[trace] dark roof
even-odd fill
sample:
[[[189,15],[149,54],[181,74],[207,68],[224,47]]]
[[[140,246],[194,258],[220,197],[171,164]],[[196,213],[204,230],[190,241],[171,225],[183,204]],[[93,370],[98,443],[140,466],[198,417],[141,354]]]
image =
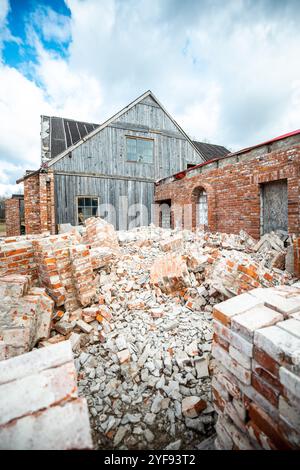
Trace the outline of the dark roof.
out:
[[[51,158],[53,158],[71,146],[79,141],[96,128],[99,127],[99,124],[83,122],[59,117],[50,117],[50,152]]]
[[[214,158],[217,158],[222,157],[230,153],[230,151],[223,146],[207,143],[195,141],[193,141],[194,144],[203,156],[204,157],[206,161],[208,161]]]

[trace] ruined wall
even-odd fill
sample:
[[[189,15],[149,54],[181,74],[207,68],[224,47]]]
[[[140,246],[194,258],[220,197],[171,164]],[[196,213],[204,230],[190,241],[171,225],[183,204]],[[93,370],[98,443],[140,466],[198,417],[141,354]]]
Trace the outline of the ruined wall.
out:
[[[12,198],[5,201],[5,215],[6,231],[6,235],[10,237],[11,236],[17,236],[21,235],[21,228],[20,221],[21,223],[20,216],[21,218],[20,211],[20,202],[19,198]]]
[[[51,233],[55,233],[55,212],[54,189],[54,179],[52,171],[47,173],[37,173],[24,179],[24,194],[25,216],[25,228],[26,234],[37,234],[46,231],[50,231]]]
[[[288,205],[288,231],[295,234],[299,234],[299,167],[300,147],[298,143],[289,147],[277,148],[273,152],[263,154],[256,149],[245,153],[211,163],[182,174],[182,179],[170,178],[161,182],[156,186],[155,195],[155,202],[171,199],[172,206],[177,205],[181,207],[187,204],[191,204],[192,228],[196,227],[196,195],[200,188],[206,190],[208,203],[208,230],[230,233],[238,233],[242,229],[255,238],[259,238],[260,234],[261,200],[260,185],[264,183],[283,179],[287,179]]]

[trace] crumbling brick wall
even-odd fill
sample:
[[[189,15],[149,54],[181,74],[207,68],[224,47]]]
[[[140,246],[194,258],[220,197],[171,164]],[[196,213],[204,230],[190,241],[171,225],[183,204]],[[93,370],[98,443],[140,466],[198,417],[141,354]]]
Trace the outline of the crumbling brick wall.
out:
[[[10,237],[11,236],[17,236],[21,235],[20,202],[19,198],[12,198],[5,201],[5,215],[6,231],[6,235]]]
[[[179,209],[180,222],[183,223],[190,210],[192,227],[185,228],[196,228],[196,206],[195,195],[200,187],[206,191],[208,203],[208,230],[238,234],[242,229],[257,239],[260,237],[260,184],[285,179],[287,180],[288,198],[288,233],[299,234],[299,168],[300,144],[295,144],[288,147],[278,148],[268,153],[267,149],[262,152],[251,150],[240,155],[235,155],[220,161],[206,164],[198,168],[164,180],[156,185],[155,196],[155,201],[158,205],[160,201],[171,199],[173,212]],[[185,205],[185,214],[181,210]],[[176,219],[176,213],[172,214]],[[156,216],[158,221],[159,212]]]
[[[50,231],[53,235],[55,232],[55,212],[54,189],[54,174],[50,171],[46,173],[36,173],[30,176],[27,176],[24,180],[24,194],[25,216],[25,228],[26,234],[37,234],[46,231]]]

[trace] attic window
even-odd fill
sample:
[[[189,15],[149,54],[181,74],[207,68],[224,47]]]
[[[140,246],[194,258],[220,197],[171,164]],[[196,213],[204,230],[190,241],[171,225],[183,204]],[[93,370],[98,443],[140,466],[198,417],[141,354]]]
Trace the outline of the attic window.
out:
[[[136,137],[132,137],[126,136],[126,143],[127,161],[133,162],[148,163],[153,163],[153,151],[154,145],[153,147],[154,139],[147,139]]]

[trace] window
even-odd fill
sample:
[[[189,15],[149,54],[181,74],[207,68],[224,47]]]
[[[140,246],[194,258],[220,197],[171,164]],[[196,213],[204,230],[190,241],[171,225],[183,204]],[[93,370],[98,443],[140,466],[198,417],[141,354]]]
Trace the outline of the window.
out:
[[[127,137],[126,139],[127,159],[128,161],[144,163],[153,163],[153,143],[154,141],[150,139],[136,138]]]
[[[205,191],[203,190],[201,190],[198,197],[198,223],[201,225],[207,225],[208,221],[208,212],[207,199],[207,195]]]
[[[79,196],[78,198],[77,196],[77,213],[78,225],[82,225],[86,219],[90,217],[97,216],[98,214],[99,202],[99,198],[97,197],[83,197]]]

